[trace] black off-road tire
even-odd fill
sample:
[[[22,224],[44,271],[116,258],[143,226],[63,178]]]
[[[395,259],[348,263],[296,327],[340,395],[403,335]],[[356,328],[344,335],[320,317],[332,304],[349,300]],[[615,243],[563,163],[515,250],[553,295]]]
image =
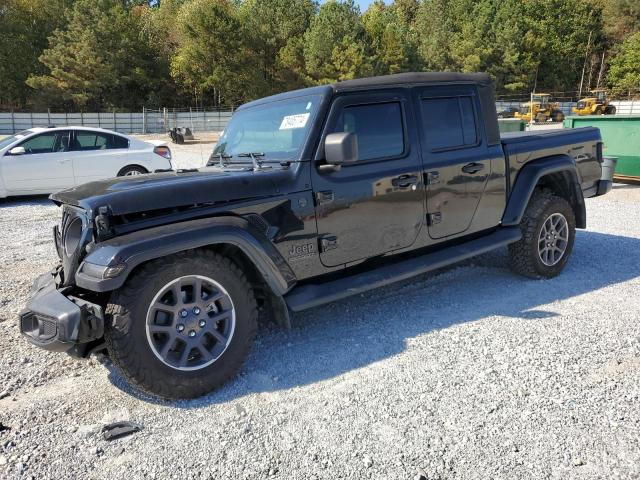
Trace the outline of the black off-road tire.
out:
[[[572,207],[564,198],[555,195],[549,190],[536,189],[530,200],[520,224],[522,239],[515,243],[509,245],[509,261],[511,269],[516,273],[531,278],[552,278],[558,275],[564,268],[571,254],[575,238],[575,217]],[[543,263],[538,252],[538,238],[545,221],[554,213],[561,213],[567,221],[569,233],[566,247],[563,256],[555,265],[549,266]]]
[[[248,355],[256,334],[258,310],[252,287],[243,272],[230,259],[208,250],[200,249],[180,253],[146,263],[133,274],[120,289],[112,294],[106,309],[105,339],[107,348],[114,365],[131,384],[149,394],[167,399],[185,399],[199,397],[217,388],[237,373]],[[225,351],[212,364],[197,370],[187,371],[175,369],[164,363],[154,353],[147,339],[146,326],[147,311],[156,294],[168,283],[177,278],[189,275],[200,275],[213,279],[225,288],[231,298],[235,312],[235,330]]]

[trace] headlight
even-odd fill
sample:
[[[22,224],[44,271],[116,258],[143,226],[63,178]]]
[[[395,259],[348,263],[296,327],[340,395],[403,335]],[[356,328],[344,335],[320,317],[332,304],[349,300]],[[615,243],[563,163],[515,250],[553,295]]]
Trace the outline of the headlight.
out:
[[[83,223],[80,217],[76,217],[70,222],[65,231],[63,235],[64,239],[64,246],[65,254],[70,257],[76,252],[80,243],[82,237],[83,229]]]
[[[57,232],[57,248],[61,255],[64,286],[71,285],[80,262],[85,254],[84,247],[91,238],[92,234],[88,219],[87,214],[83,209],[69,205],[63,205],[62,210],[62,220]]]

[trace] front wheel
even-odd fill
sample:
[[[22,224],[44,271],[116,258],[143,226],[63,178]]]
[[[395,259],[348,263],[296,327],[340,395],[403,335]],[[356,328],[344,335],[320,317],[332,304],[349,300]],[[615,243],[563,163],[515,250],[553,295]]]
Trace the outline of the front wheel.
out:
[[[115,365],[129,382],[147,393],[169,399],[194,398],[205,394],[221,385],[238,371],[248,354],[257,330],[257,308],[253,290],[245,276],[236,265],[227,258],[210,251],[198,250],[182,253],[147,263],[130,278],[120,290],[114,292],[108,305],[105,338],[109,353]]]
[[[520,225],[522,236],[521,240],[509,246],[510,266],[514,272],[532,278],[551,278],[556,276],[564,269],[572,250],[575,238],[575,218],[573,210],[569,203],[563,198],[555,195],[548,190],[536,190],[528,205]]]

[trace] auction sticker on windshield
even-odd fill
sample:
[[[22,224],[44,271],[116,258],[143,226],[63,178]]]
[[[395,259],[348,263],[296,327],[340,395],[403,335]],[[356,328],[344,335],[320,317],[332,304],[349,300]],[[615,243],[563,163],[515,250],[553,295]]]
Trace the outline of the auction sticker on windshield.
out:
[[[293,129],[304,128],[309,118],[310,113],[304,113],[302,114],[289,115],[284,117],[279,128],[280,130]]]

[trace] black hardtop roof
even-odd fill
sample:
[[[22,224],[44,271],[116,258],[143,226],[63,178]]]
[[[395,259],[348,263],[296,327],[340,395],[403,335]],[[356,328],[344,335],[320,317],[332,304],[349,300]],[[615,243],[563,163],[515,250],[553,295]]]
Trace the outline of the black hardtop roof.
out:
[[[239,108],[244,108],[274,101],[306,95],[321,94],[327,95],[332,92],[341,92],[353,90],[368,89],[417,84],[448,83],[473,83],[485,85],[490,85],[491,81],[490,76],[485,73],[432,72],[411,72],[342,81],[322,86],[312,87],[285,92],[246,103]]]
[[[484,73],[433,72],[411,72],[349,80],[332,84],[334,91],[344,91],[354,89],[382,87],[411,84],[434,83],[476,83],[489,84],[491,80],[489,75]]]

